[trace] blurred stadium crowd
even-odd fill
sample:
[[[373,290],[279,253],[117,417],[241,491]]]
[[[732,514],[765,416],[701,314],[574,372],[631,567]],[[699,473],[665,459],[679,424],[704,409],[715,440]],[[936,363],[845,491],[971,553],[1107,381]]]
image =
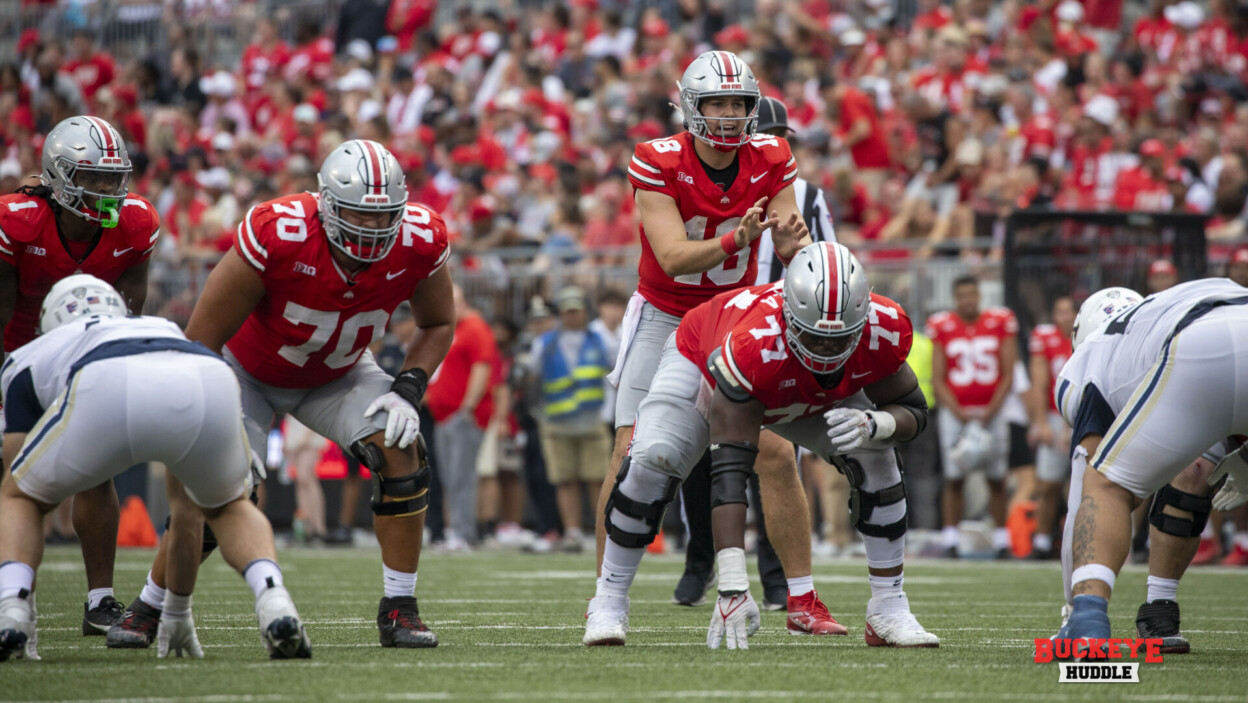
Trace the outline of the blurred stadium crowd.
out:
[[[406,170],[410,198],[443,213],[451,233],[456,275],[484,316],[480,359],[467,359],[462,374],[489,355],[490,379],[477,397],[504,410],[476,409],[479,428],[521,438],[538,434],[522,399],[529,343],[567,309],[554,299],[577,300],[565,285],[581,284],[580,305],[607,338],[616,330],[635,277],[637,234],[633,198],[625,173],[635,143],[682,131],[674,91],[685,66],[709,47],[733,51],[752,67],[766,95],[784,101],[801,176],[824,190],[838,238],[868,262],[890,260],[974,263],[999,278],[1000,240],[981,224],[1025,208],[1193,213],[1209,217],[1210,268],[1219,273],[1244,235],[1248,164],[1248,3],[1103,0],[614,0],[447,2],[432,0],[339,0],[293,3],[276,0],[9,0],[0,26],[0,192],[12,192],[21,177],[38,172],[43,134],[66,116],[88,113],[106,118],[125,136],[135,167],[130,189],[157,204],[166,235],[153,267],[149,311],[184,323],[206,274],[251,206],[281,195],[316,188],[316,172],[324,156],[346,139],[367,137],[388,145]],[[493,533],[507,541],[523,522],[551,545],[570,516],[559,514],[549,482],[528,467],[542,458],[535,442],[504,444],[502,466],[524,470],[528,501],[505,470],[490,488],[482,478],[481,534],[436,536],[461,549]],[[324,517],[313,517],[305,533],[325,535]],[[401,325],[384,342],[402,346]],[[910,311],[920,323],[935,308]]]

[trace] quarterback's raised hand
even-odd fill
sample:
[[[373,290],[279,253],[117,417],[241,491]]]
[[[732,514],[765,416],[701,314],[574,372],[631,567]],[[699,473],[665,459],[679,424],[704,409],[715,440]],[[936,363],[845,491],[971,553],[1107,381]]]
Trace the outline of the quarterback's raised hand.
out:
[[[188,612],[185,616],[169,617],[167,613],[162,616],[157,633],[158,653],[158,658],[167,658],[172,651],[178,659],[183,657],[184,653],[193,658],[203,658],[204,652],[198,640],[192,615]]]
[[[801,216],[793,211],[786,220],[782,221],[778,212],[773,210],[768,221],[773,222],[772,237],[776,252],[782,261],[789,261],[802,248],[811,243],[808,227]]]
[[[713,610],[707,637],[707,646],[712,649],[718,649],[722,643],[726,643],[727,649],[748,649],[748,637],[752,636],[759,628],[761,623],[761,616],[759,608],[748,591],[732,593],[720,592]]]
[[[384,439],[385,447],[391,447],[397,445],[399,449],[406,449],[415,441],[420,429],[419,415],[415,407],[396,392],[392,391],[378,397],[366,410],[364,415],[367,419],[383,409],[389,414]]]
[[[744,248],[760,237],[763,232],[777,224],[779,219],[773,215],[772,219],[762,220],[768,199],[764,197],[759,199],[744,215],[734,235],[735,242],[738,249]]]

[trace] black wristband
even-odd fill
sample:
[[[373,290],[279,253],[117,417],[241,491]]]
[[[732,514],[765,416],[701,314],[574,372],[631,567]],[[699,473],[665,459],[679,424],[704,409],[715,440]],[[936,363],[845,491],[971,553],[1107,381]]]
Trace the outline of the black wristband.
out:
[[[428,374],[423,368],[413,368],[400,372],[391,385],[391,391],[397,394],[411,404],[414,408],[418,408],[428,386]]]

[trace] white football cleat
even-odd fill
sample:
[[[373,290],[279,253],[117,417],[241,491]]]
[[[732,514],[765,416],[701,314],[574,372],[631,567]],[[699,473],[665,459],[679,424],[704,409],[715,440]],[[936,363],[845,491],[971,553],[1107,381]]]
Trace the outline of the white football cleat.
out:
[[[597,596],[590,600],[586,616],[587,620],[585,633],[582,641],[585,646],[623,646],[627,635],[628,623],[629,600],[627,597]]]
[[[907,596],[903,593],[899,596],[900,604],[896,602],[888,603],[888,608],[885,613],[883,599],[872,597],[868,603],[866,619],[865,641],[870,646],[907,647],[938,647],[940,641],[938,637],[924,629],[910,611]],[[899,599],[895,595],[889,599]]]
[[[34,616],[27,592],[23,591],[20,595],[0,599],[0,661],[6,661],[12,654],[22,659],[30,650],[27,646],[35,636],[36,630]]]
[[[256,599],[256,612],[262,641],[271,659],[311,658],[310,641],[287,590],[281,586],[270,586]]]

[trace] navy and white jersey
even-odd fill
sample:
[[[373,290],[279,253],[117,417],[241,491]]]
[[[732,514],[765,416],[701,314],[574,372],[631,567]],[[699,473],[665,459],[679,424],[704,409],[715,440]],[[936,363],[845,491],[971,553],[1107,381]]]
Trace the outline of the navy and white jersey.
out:
[[[213,355],[202,345],[188,341],[177,325],[163,318],[144,316],[140,317],[91,317],[65,324],[35,339],[12,353],[0,371],[0,388],[5,406],[6,432],[26,432],[52,402],[65,391],[74,373],[86,364],[100,359],[159,351],[184,351],[189,353]]]
[[[1248,305],[1248,290],[1225,277],[1188,282],[1147,297],[1139,304],[1117,315],[1082,342],[1060,372],[1055,390],[1056,404],[1064,419],[1072,426],[1076,425],[1081,406],[1089,396],[1089,388],[1104,401],[1096,403],[1115,415],[1121,411],[1151,368],[1160,360],[1173,336],[1211,310],[1228,305]],[[1225,383],[1227,379],[1209,379],[1214,385]]]

